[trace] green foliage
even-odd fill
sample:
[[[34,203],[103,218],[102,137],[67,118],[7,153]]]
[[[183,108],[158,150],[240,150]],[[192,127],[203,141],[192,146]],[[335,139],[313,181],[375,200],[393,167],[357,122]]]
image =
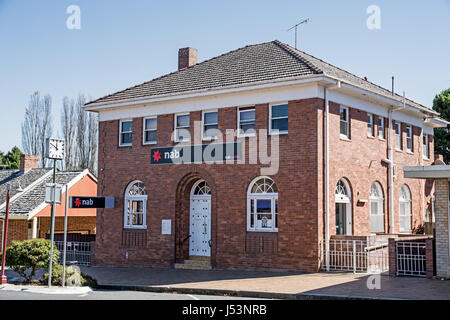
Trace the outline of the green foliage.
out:
[[[93,278],[80,272],[80,270],[76,267],[66,266],[65,274],[66,284],[68,286],[82,286],[97,287],[97,281]],[[52,276],[52,285],[62,285],[63,266],[57,263],[53,265]],[[50,274],[46,273],[42,281],[43,284],[48,284],[48,278]]]
[[[6,155],[2,152],[0,152],[0,166],[1,164],[0,170],[3,169],[19,169],[20,167],[20,158],[22,154],[22,152],[19,148],[15,146]]]
[[[435,129],[435,153],[444,155],[444,162],[448,164],[450,161],[450,131],[448,127],[446,128],[441,128]],[[450,122],[450,89],[448,89],[443,91],[434,98],[433,105],[433,109],[441,114],[441,117]]]
[[[38,269],[47,269],[48,271],[50,260],[50,241],[42,239],[31,239],[33,240],[15,241],[6,249],[6,265],[12,269],[25,279],[29,284]],[[54,245],[53,258],[53,264],[57,264],[58,258],[60,253]]]

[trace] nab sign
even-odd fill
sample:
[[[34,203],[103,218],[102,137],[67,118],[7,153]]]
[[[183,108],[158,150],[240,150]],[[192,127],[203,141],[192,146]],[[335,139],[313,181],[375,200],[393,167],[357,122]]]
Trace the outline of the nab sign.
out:
[[[70,198],[70,208],[80,209],[103,208],[114,208],[114,198],[112,197],[79,197],[73,196],[71,197]]]

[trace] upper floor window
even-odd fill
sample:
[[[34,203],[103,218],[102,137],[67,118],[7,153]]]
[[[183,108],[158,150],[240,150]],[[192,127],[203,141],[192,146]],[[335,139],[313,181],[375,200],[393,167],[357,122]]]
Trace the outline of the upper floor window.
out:
[[[243,108],[239,109],[238,114],[238,122],[239,126],[238,131],[238,136],[242,137],[245,136],[254,136],[255,134],[255,108],[253,107],[251,108]]]
[[[208,112],[203,112],[203,116],[202,139],[205,140],[214,140],[218,138],[218,112],[216,111],[206,111]]]
[[[140,181],[134,181],[128,185],[125,193],[124,210],[124,228],[137,228],[146,229],[146,211],[147,193],[144,184]]]
[[[407,125],[406,128],[406,139],[407,151],[412,152],[413,152],[413,136],[412,127],[411,125]]]
[[[373,116],[372,114],[367,114],[367,136],[372,137],[374,136],[374,133],[373,128],[374,130]]]
[[[428,135],[424,134],[423,135],[423,158],[425,159],[429,159],[429,142]]]
[[[146,144],[156,144],[157,142],[157,117],[153,117],[149,118],[144,118],[143,133],[143,143]]]
[[[177,142],[189,142],[190,140],[190,115],[188,114],[177,114],[179,115],[175,115],[175,122],[174,126],[175,128],[174,137],[174,141]]]
[[[132,144],[132,120],[122,120],[120,121],[119,140],[119,146],[131,146]]]
[[[247,231],[259,231],[278,232],[278,190],[276,185],[273,180],[267,177],[258,177],[249,187],[247,197]]]
[[[385,133],[384,118],[379,116],[378,119],[378,137],[382,139],[385,139]]]
[[[345,107],[340,107],[340,134],[342,137],[349,138],[349,109]]]
[[[400,122],[396,122],[394,123],[395,135],[395,145],[396,149],[401,150],[402,150],[401,128],[401,124]]]
[[[288,104],[282,104],[280,105],[271,105],[270,108],[270,117],[269,130],[270,134],[278,133],[280,134],[284,134],[288,133]]]

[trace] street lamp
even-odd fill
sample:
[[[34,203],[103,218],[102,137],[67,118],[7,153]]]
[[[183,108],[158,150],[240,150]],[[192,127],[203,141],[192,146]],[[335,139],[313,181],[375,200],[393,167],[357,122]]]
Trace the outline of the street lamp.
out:
[[[1,285],[7,284],[7,278],[5,274],[6,249],[7,245],[8,220],[9,215],[10,193],[11,189],[11,185],[9,183],[7,186],[7,192],[6,207],[4,224],[3,237],[2,255],[1,276],[0,281],[1,279]],[[19,192],[19,193],[24,191],[23,190],[19,184],[19,187],[15,188],[14,191]]]

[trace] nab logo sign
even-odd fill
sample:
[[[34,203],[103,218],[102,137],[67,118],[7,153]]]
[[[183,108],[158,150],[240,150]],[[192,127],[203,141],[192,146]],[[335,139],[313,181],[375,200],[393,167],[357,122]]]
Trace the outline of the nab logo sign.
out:
[[[112,197],[70,197],[70,208],[81,209],[104,208],[114,208],[114,198]]]

